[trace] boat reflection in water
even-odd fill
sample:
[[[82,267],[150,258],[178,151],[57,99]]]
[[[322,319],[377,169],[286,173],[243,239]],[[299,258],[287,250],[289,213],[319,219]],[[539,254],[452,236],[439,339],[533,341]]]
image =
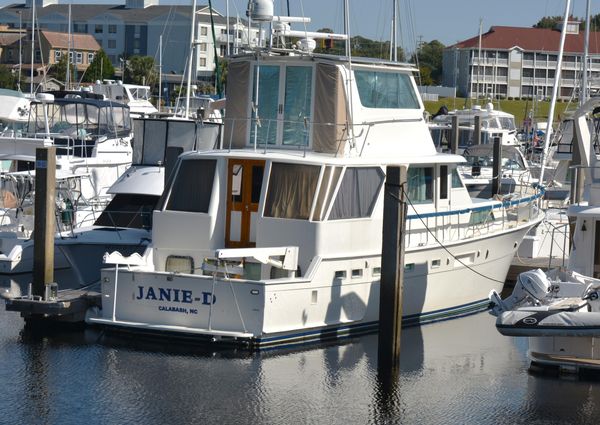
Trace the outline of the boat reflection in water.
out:
[[[87,423],[112,423],[116,417],[122,423],[354,423],[474,424],[525,423],[587,424],[600,414],[598,390],[593,383],[534,376],[527,373],[526,344],[500,336],[493,328],[493,318],[486,313],[403,330],[400,380],[392,393],[386,393],[377,378],[377,334],[355,338],[342,345],[319,345],[295,351],[276,350],[251,354],[244,350],[211,351],[213,346],[190,346],[107,335],[96,329],[72,332],[37,333],[23,326],[20,317],[0,310],[0,319],[5,324],[0,331],[0,360],[4,365],[0,374],[2,382],[11,382],[11,388],[0,400],[0,407],[11,423],[76,423],[85,416]]]

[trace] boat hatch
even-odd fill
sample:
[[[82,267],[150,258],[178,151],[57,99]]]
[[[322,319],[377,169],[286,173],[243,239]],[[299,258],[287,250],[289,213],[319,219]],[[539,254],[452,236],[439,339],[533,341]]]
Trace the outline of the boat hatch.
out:
[[[230,248],[253,247],[257,244],[254,231],[257,216],[265,164],[264,160],[251,160],[231,159],[228,164],[227,212],[226,221],[226,246]]]

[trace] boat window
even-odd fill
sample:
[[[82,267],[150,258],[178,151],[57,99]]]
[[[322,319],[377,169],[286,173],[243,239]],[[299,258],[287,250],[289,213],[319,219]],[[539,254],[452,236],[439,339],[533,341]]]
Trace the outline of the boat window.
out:
[[[311,107],[312,87],[312,72],[313,68],[310,66],[286,66],[285,91],[282,145],[289,145],[304,146],[308,145],[308,138]]]
[[[320,167],[311,165],[288,164],[282,163],[273,163],[271,169],[265,205],[265,209],[264,216],[270,217],[308,220],[319,176]]]
[[[252,92],[252,98],[253,104],[256,104],[256,76],[259,75],[258,81],[258,120],[255,112],[253,112],[253,119],[251,125],[250,144],[254,144],[256,138],[256,144],[259,146],[267,144],[275,144],[277,139],[277,122],[279,103],[279,82],[280,66],[262,65],[259,67],[255,65]]]
[[[414,168],[412,167],[408,169],[407,177],[408,187],[408,197],[413,204],[429,203],[433,201],[433,167],[424,167]]]
[[[361,103],[364,107],[371,108],[415,109],[419,109],[419,103],[412,84],[409,75],[404,73],[375,71],[367,70],[354,70],[356,80]]]
[[[183,160],[178,168],[167,204],[166,210],[207,213],[209,206],[212,193],[214,177],[216,165],[216,160],[202,159],[196,159],[192,160]]]
[[[343,168],[339,167],[327,166],[324,171],[319,188],[319,191],[315,207],[312,218],[315,221],[320,221],[324,219],[334,193],[335,189]]]
[[[501,128],[509,130],[516,130],[514,119],[509,117],[499,117],[499,119],[501,124]]]
[[[370,216],[374,207],[384,180],[384,175],[382,170],[378,167],[358,168],[352,168],[346,169],[330,214],[330,220],[334,220],[366,217]]]
[[[151,228],[152,216],[152,212],[159,200],[159,196],[151,195],[141,195],[118,193],[111,201],[103,211],[94,224],[98,226],[136,228]]]
[[[459,175],[457,170],[453,168],[452,173],[452,188],[461,188],[463,187],[462,182]]]
[[[439,194],[440,199],[448,199],[448,166],[446,165],[441,165],[439,169],[440,171],[439,177],[440,181],[440,196]]]

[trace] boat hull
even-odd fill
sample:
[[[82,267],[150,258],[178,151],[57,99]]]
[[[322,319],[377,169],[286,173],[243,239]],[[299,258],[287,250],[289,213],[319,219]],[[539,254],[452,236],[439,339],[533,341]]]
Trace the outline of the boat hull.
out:
[[[308,279],[276,279],[265,281],[214,278],[207,276],[136,270],[102,270],[102,309],[89,314],[88,322],[123,330],[182,335],[259,347],[334,339],[377,330],[379,314],[379,276],[373,273],[380,265],[380,256],[346,259],[322,260]],[[520,241],[531,225],[527,225],[490,236],[474,238],[447,246],[448,251],[440,246],[408,250],[405,259],[405,279],[403,299],[403,325],[410,326],[458,317],[484,310],[489,306],[488,293],[493,289],[501,292],[509,266]],[[348,270],[347,279],[332,278],[338,270]]]

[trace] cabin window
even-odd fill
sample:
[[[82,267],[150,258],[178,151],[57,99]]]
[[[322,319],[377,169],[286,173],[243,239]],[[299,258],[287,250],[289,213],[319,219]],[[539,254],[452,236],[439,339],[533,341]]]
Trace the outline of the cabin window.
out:
[[[459,175],[457,170],[453,168],[452,173],[452,187],[453,189],[457,188],[461,188],[463,187],[462,182]]]
[[[364,107],[371,108],[415,109],[419,109],[419,103],[416,95],[409,75],[404,73],[392,72],[386,72],[366,70],[355,70],[354,72],[361,103]]]
[[[293,164],[273,163],[271,169],[268,188],[266,198],[264,215],[267,217],[308,220],[310,214],[312,203],[316,190],[320,170],[319,166]]]
[[[442,199],[448,199],[448,166],[446,165],[441,165],[439,169],[440,169],[440,193],[439,198]]]
[[[317,221],[325,220],[325,216],[332,199],[336,186],[342,171],[342,167],[326,166],[320,182],[319,191],[314,210],[312,220]]]
[[[313,67],[307,66],[263,65],[259,66],[255,65],[252,90],[252,99],[257,108],[252,110],[252,119],[249,144],[258,146],[271,145],[296,146],[307,146],[310,127],[312,105]],[[258,102],[256,93],[257,83],[256,83],[258,75]]]
[[[166,210],[204,213],[208,213],[209,206],[212,193],[214,177],[216,165],[216,160],[203,159],[182,160],[172,185],[171,193],[167,202]]]
[[[407,177],[408,187],[408,197],[413,204],[429,203],[433,201],[433,167],[428,167],[414,168],[412,167],[408,169]]]
[[[151,228],[152,216],[152,212],[159,199],[159,196],[149,195],[142,195],[118,193],[114,197],[106,207],[94,224],[98,226],[134,228]]]
[[[376,167],[369,167],[367,168],[347,168],[342,179],[337,195],[330,214],[330,220],[357,218],[366,217],[370,216],[375,204],[382,185],[384,180],[384,175],[381,169]]]

